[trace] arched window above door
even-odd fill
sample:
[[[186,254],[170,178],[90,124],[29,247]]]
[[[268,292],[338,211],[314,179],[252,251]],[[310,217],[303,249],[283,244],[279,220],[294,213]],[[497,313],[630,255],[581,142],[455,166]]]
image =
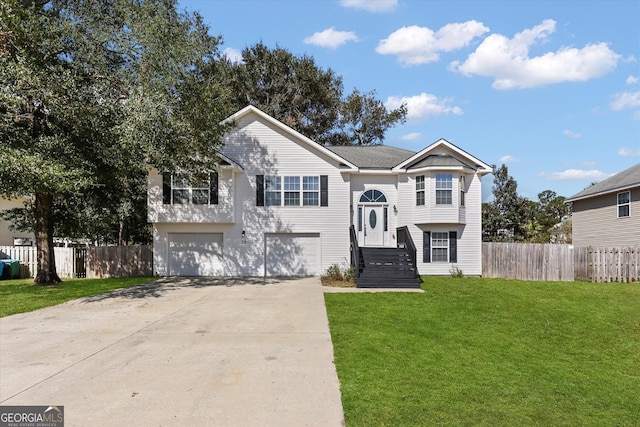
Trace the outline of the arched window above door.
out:
[[[377,190],[368,190],[364,192],[360,198],[360,203],[386,203],[387,201],[386,197],[381,191]]]

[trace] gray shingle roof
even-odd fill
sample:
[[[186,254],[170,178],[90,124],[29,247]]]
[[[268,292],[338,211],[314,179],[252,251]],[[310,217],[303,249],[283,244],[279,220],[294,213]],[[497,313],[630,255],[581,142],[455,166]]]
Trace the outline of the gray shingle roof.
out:
[[[607,179],[589,187],[582,191],[570,197],[566,200],[567,202],[608,193],[636,186],[640,186],[640,163],[639,163]]]
[[[457,167],[461,166],[471,170],[475,170],[475,169],[452,156],[448,155],[430,155],[416,163],[412,164],[408,169],[415,169],[424,167],[437,166],[435,167],[442,166],[447,167],[452,166]]]
[[[374,146],[333,146],[325,147],[349,162],[360,168],[389,169],[394,167],[415,154],[415,152],[390,146],[378,145]]]

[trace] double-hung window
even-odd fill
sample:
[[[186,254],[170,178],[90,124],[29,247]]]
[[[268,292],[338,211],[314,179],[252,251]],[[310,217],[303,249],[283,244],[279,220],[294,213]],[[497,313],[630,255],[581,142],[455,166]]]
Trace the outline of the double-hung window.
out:
[[[319,177],[317,176],[303,176],[303,206],[319,206],[319,196],[320,192]]]
[[[419,206],[424,206],[425,204],[425,177],[426,176],[422,175],[420,176],[416,176],[416,205]]]
[[[460,206],[465,206],[465,187],[466,189],[465,181],[465,177],[464,175],[460,175],[459,181],[460,191]]]
[[[449,232],[433,232],[431,237],[432,249],[432,262],[448,262],[449,236]]]
[[[436,262],[453,263],[457,262],[457,231],[423,231],[423,262],[426,263]]]
[[[163,176],[163,204],[180,204],[184,205],[188,204],[199,205],[218,204],[218,176],[216,173],[199,176],[191,176],[184,174],[173,174],[165,173]]]
[[[266,206],[281,206],[282,202],[282,196],[281,192],[282,188],[280,176],[265,176],[265,202]]]
[[[617,195],[618,217],[621,218],[630,216],[630,190],[625,192],[619,193]]]
[[[320,206],[321,193],[320,188],[320,176],[264,176],[264,201],[266,206]]]
[[[436,174],[436,205],[452,205],[452,199],[453,179],[452,174]]]

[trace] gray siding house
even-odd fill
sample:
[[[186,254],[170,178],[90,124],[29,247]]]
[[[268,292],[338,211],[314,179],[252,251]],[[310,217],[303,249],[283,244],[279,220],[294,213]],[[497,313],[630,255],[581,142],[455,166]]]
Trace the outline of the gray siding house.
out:
[[[566,203],[572,203],[573,243],[575,247],[623,247],[640,245],[640,163],[639,163],[568,198]]]

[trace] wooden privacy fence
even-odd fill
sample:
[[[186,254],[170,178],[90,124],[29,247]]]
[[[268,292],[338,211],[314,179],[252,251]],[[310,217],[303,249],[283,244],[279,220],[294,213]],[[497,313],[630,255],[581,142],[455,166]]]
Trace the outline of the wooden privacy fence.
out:
[[[506,243],[490,242],[482,242],[482,276],[490,278],[503,278],[525,280],[548,281],[574,281],[574,249],[572,245],[550,244]]]
[[[62,278],[75,278],[79,277],[96,278],[153,276],[153,254],[151,246],[100,246],[96,247],[68,248],[58,247],[54,248],[57,274]],[[35,277],[37,269],[36,247],[29,247],[0,246],[0,259],[17,259],[21,261],[21,278]]]
[[[606,248],[587,247],[575,249],[575,276],[576,280],[587,280],[595,282],[629,282],[640,281],[640,246],[634,247]]]
[[[575,248],[571,245],[561,244],[539,244],[484,242],[482,247],[483,269],[482,276],[490,278],[501,278],[544,281],[564,281],[583,280],[595,282],[629,282],[640,281],[640,247],[602,248],[587,247],[583,248]]]

